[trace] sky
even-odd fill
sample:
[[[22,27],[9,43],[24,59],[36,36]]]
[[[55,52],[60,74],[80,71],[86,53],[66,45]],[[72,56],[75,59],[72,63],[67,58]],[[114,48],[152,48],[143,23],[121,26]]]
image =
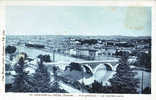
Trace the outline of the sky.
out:
[[[149,7],[120,7],[88,6],[8,6],[6,9],[6,30],[8,35],[14,34],[15,35],[19,35],[17,34],[24,35],[43,35],[41,34],[48,35],[100,35],[109,36],[113,35],[134,36],[150,36],[151,34],[151,8]]]

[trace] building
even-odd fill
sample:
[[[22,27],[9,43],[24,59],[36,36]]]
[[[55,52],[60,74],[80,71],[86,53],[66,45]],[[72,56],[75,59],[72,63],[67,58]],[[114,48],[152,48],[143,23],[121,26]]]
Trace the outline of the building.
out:
[[[69,53],[70,51],[70,55],[74,55],[72,56],[76,55],[76,49],[70,49]]]
[[[89,60],[94,60],[96,55],[96,51],[98,50],[92,49],[84,49],[80,48],[82,49],[77,49],[76,52],[76,56],[82,58]]]

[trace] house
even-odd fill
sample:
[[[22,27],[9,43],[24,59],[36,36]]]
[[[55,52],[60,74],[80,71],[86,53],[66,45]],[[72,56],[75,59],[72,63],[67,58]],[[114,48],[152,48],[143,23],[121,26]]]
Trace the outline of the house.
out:
[[[69,54],[74,56],[75,54],[76,56],[76,49],[70,49],[69,52]]]
[[[97,56],[102,55],[110,55],[111,56],[115,54],[116,50],[115,48],[106,48],[98,50],[96,54]]]
[[[93,49],[89,49],[81,48],[82,49],[77,49],[76,52],[76,56],[82,58],[86,59],[91,60],[95,59],[96,53],[97,50]]]
[[[117,49],[111,48],[107,49],[106,49],[104,53],[106,55],[110,55],[111,56],[115,54],[116,50]]]

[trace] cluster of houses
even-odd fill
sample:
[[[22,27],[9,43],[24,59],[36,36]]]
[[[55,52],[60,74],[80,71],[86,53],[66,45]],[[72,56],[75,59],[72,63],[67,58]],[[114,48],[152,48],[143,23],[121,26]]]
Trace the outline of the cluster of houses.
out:
[[[150,44],[146,44],[142,45],[133,43],[129,43],[128,41],[112,41],[114,40],[103,41],[105,42],[98,40],[97,43],[93,44],[90,45],[86,43],[87,44],[82,44],[80,41],[73,39],[71,40],[67,43],[62,44],[65,46],[62,48],[56,48],[58,53],[69,55],[74,57],[83,58],[89,60],[94,60],[96,57],[101,56],[115,56],[117,52],[129,52],[127,53],[132,54],[134,50],[135,51],[139,49],[140,49],[146,53],[148,53],[150,46]]]
[[[90,48],[71,48],[57,49],[56,51],[59,53],[69,55],[74,57],[81,58],[89,60],[93,60],[96,58],[94,57],[103,56],[115,56],[116,52],[119,51],[117,52],[121,51],[125,51],[131,53],[132,51],[128,49],[123,49],[119,48],[121,49],[117,48],[119,49],[112,47],[108,47],[100,49]]]

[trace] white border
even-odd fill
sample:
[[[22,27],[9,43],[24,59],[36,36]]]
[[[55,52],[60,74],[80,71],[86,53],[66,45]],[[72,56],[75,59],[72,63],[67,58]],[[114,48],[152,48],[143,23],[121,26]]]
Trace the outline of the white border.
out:
[[[132,1],[134,2],[128,1],[95,1],[97,0],[91,1],[77,1],[79,0],[73,1],[68,1],[64,0],[66,1],[2,1],[1,5],[2,4],[9,6],[19,6],[17,5],[24,6],[29,5],[29,6],[33,5],[31,6],[51,6],[53,5],[66,6],[64,5],[69,6],[101,6],[99,5],[104,6],[138,6],[136,7],[141,6],[154,6],[155,2],[153,1],[150,2],[146,1],[141,1],[143,2],[137,1]]]
[[[0,4],[0,17],[1,15],[0,22],[0,57],[1,55],[0,59],[0,92],[2,92],[4,89],[3,85],[4,87],[4,83],[5,82],[1,81],[5,79],[4,76],[1,75],[2,74],[4,73],[4,69],[2,68],[4,68],[4,64],[3,63],[4,59],[2,58],[4,58],[3,51],[4,44],[3,43],[3,39],[4,41],[3,35],[5,28],[5,6],[3,5],[1,6]]]
[[[156,93],[156,86],[153,84],[156,84],[156,78],[153,76],[156,76],[156,67],[153,65],[156,65],[156,62],[154,61],[156,58],[156,52],[153,51],[156,51],[155,43],[156,43],[155,37],[156,37],[154,33],[156,33],[156,2],[152,1],[143,1],[145,2],[137,1],[132,1],[134,2],[126,1],[89,1],[91,2],[85,1],[44,1],[5,1],[1,1],[0,4],[0,45],[0,55],[3,53],[3,45],[2,45],[4,41],[2,41],[2,34],[5,29],[6,24],[5,23],[5,7],[8,6],[117,6],[128,7],[126,6],[133,7],[152,7],[152,78],[152,93],[151,95],[137,94],[96,94],[92,94],[92,96],[87,96],[88,94],[86,93],[82,95],[84,96],[78,96],[81,94],[77,94],[73,93],[74,97],[72,96],[63,96],[69,94],[61,94],[61,96],[55,93],[56,94],[52,94],[50,93],[48,97],[48,94],[43,94],[39,93],[43,96],[40,96],[38,94],[36,93],[24,93],[26,94],[18,93],[5,93],[5,92],[0,90],[0,96],[1,96],[5,99],[3,100],[16,99],[25,99],[23,100],[30,99],[34,99],[34,98],[34,96],[30,96],[31,95],[38,95],[38,96],[35,96],[35,100],[36,99],[40,100],[45,99],[45,100],[56,99],[78,99],[97,99],[122,100],[128,99],[137,100],[141,99],[144,100],[156,100],[156,96],[154,96]],[[2,56],[0,56],[0,67],[3,66],[2,61]],[[3,85],[4,85],[4,81],[2,84]],[[0,69],[0,73],[2,70]],[[0,84],[1,85],[1,81]],[[1,86],[0,87],[1,90]],[[3,88],[4,90],[4,87]]]

